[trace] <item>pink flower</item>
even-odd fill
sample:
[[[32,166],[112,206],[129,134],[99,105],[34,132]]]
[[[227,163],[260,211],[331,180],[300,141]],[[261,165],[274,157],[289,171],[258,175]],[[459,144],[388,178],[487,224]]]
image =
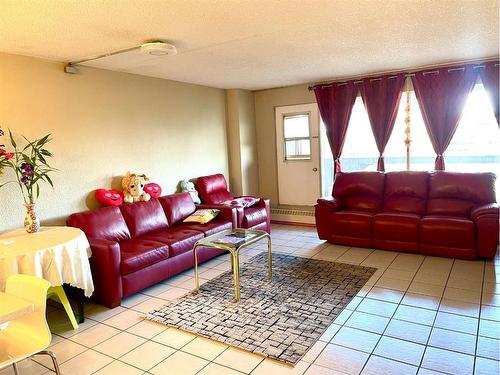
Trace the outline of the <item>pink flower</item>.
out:
[[[9,160],[13,158],[15,156],[11,153],[8,153],[4,155],[5,158]]]
[[[6,151],[4,149],[0,148],[0,155],[2,155],[6,153]]]

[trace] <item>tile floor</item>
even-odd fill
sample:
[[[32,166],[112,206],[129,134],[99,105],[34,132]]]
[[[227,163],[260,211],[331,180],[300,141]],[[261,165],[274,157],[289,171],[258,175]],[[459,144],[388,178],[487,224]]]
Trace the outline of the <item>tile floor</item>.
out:
[[[90,303],[86,306],[87,319],[77,331],[70,330],[69,321],[57,305],[48,305],[48,315],[51,328],[54,333],[51,349],[57,354],[63,375],[105,374],[228,375],[234,374],[273,375],[396,374],[499,374],[500,330],[500,259],[498,255],[493,261],[466,261],[333,245],[319,240],[313,228],[273,225],[273,251],[325,260],[359,264],[379,268],[376,273],[299,363],[293,368],[219,343],[144,320],[144,314],[168,300],[181,296],[194,286],[192,270],[156,285],[124,300],[122,306],[112,310]],[[200,276],[204,282],[229,269],[229,258],[222,256],[201,266]],[[21,374],[50,374],[48,359],[41,357],[21,362]],[[264,250],[266,245],[257,243],[243,257],[244,261]],[[10,367],[0,371],[0,375],[14,374]]]

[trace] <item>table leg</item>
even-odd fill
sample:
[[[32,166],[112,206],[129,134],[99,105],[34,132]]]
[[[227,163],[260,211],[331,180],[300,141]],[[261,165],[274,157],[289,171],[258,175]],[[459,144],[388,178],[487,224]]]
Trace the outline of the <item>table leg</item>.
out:
[[[267,236],[268,242],[268,276],[269,280],[272,280],[272,245],[271,236],[269,235]]]
[[[84,308],[85,294],[83,289],[81,289],[77,291],[78,296],[77,297],[78,318],[78,323],[84,323],[85,318],[84,315]]]
[[[240,290],[239,269],[239,256],[238,252],[231,253],[231,254],[233,266],[234,288],[235,295],[234,299],[236,303],[240,301]]]
[[[195,292],[199,292],[199,280],[198,269],[197,250],[197,245],[196,243],[193,249],[194,253],[194,264],[195,282]]]

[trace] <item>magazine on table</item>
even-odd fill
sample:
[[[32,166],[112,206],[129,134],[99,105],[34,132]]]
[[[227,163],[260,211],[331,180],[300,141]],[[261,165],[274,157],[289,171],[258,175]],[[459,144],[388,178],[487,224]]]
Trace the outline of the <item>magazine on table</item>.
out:
[[[221,237],[214,241],[214,243],[218,243],[226,245],[238,246],[250,240],[256,236],[256,234],[245,233],[241,232],[237,232],[235,233],[229,234]]]

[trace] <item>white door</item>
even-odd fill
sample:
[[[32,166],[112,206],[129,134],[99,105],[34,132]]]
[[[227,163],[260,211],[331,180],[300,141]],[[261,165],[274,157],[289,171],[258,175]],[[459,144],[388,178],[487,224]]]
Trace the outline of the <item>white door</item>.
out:
[[[319,111],[316,103],[281,107],[276,107],[275,111],[276,117],[276,130],[279,198],[279,204],[290,205],[314,205],[320,194],[320,154],[319,131]]]

